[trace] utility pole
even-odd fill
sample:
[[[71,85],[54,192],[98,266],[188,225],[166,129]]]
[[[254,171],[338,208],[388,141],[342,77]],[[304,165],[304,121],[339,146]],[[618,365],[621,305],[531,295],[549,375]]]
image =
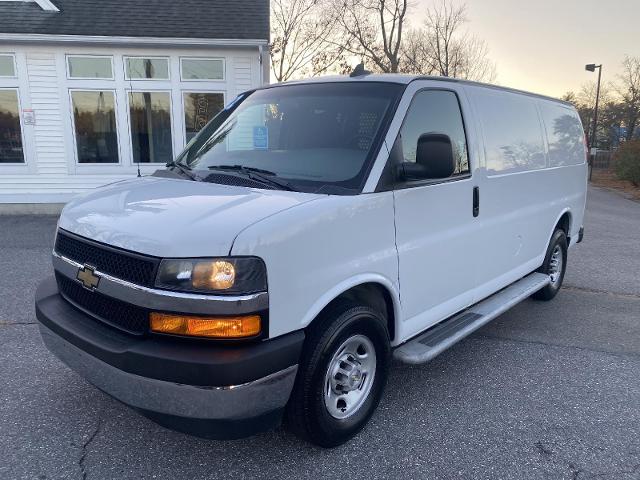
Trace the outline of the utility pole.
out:
[[[597,148],[597,123],[599,100],[601,82],[602,64],[598,65],[594,64],[587,64],[584,69],[593,73],[597,67],[598,71],[598,75],[596,95],[593,123],[592,129],[592,133],[589,137],[589,141],[590,157],[591,157],[591,148]],[[596,153],[593,153],[591,160],[591,168],[589,174],[589,180],[591,180],[593,169],[593,165],[595,158]]]

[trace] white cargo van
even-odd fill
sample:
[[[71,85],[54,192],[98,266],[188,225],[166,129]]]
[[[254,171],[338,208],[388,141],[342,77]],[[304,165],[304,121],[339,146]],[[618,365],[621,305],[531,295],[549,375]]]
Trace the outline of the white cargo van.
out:
[[[234,439],[277,424],[283,418],[298,435],[324,447],[340,444],[356,434],[372,415],[383,393],[392,356],[408,364],[425,362],[525,298],[552,299],[561,287],[569,248],[582,239],[587,173],[583,128],[574,107],[558,100],[492,86],[448,79],[364,74],[271,86],[240,95],[194,138],[176,160],[154,175],[105,186],[69,203],[60,217],[53,255],[54,276],[37,289],[36,308],[43,340],[53,353],[97,387],[165,426],[207,437]]]

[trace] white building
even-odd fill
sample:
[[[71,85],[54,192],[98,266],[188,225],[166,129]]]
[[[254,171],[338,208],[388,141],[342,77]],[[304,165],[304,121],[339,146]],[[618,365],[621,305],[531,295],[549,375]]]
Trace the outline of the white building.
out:
[[[152,172],[178,154],[193,135],[228,102],[241,92],[258,86],[268,79],[269,0],[76,0],[0,0],[0,204],[27,204],[64,203],[77,193],[134,175],[139,161],[143,174]]]

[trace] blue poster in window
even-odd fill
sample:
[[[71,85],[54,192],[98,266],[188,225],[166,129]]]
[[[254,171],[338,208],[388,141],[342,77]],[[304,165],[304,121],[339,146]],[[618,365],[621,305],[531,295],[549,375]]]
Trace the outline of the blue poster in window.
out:
[[[264,150],[268,149],[268,130],[266,126],[253,126],[253,145],[254,149],[259,150]]]

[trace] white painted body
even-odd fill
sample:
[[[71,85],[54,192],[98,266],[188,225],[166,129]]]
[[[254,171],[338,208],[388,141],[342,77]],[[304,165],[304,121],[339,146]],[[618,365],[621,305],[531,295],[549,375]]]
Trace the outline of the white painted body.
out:
[[[67,205],[60,220],[61,228],[119,247],[161,257],[192,257],[234,255],[254,255],[263,259],[267,267],[269,298],[269,336],[275,337],[306,327],[331,300],[353,287],[364,283],[376,283],[387,289],[394,304],[395,335],[392,344],[399,345],[434,324],[483,299],[540,267],[553,231],[563,213],[569,212],[571,245],[577,241],[584,214],[587,170],[584,152],[578,165],[551,166],[549,138],[540,108],[563,108],[570,117],[576,113],[570,106],[539,97],[465,82],[373,76],[349,81],[394,81],[408,84],[384,139],[387,147],[393,144],[415,92],[431,88],[451,90],[457,93],[465,123],[471,175],[462,180],[376,193],[376,186],[390,154],[385,146],[381,148],[362,193],[354,196],[325,195],[231,187],[180,180],[154,179],[133,180],[105,187]],[[489,168],[492,154],[488,140],[500,135],[487,120],[493,115],[518,114],[525,103],[535,114],[544,151],[544,168],[498,173]],[[502,98],[502,111],[487,111],[486,95]],[[472,188],[480,188],[480,214],[472,217]]]

